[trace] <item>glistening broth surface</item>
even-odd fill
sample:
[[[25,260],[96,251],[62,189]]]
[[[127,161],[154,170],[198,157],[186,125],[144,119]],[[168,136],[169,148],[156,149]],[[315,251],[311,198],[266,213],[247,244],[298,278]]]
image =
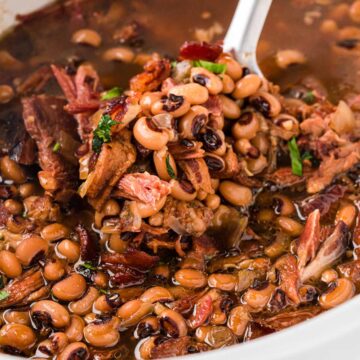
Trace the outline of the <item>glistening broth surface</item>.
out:
[[[153,336],[136,354],[146,359],[193,353],[251,340],[310,318],[353,297],[360,286],[358,164],[360,158],[359,89],[354,74],[358,72],[360,5],[354,11],[353,1],[275,0],[259,46],[259,60],[268,79],[281,86],[282,97],[278,89],[240,66],[216,45],[189,44],[178,50],[185,40],[213,42],[223,37],[237,1],[210,0],[84,1],[73,0],[22,18],[23,23],[0,42],[0,224],[1,316],[0,345],[3,352],[61,359],[87,358],[88,351],[93,359],[133,359],[138,339]],[[124,96],[104,92],[115,86],[129,89]],[[70,327],[70,314],[80,330]],[[141,76],[143,64],[152,61]],[[122,47],[110,54],[107,50]]]

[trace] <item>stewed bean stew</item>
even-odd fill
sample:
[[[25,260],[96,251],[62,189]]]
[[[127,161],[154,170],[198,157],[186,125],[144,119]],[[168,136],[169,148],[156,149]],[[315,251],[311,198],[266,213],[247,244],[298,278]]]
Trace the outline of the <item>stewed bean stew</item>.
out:
[[[354,74],[359,73],[360,25],[360,1],[312,0],[275,0],[257,52],[266,79],[255,74],[222,49],[222,40],[237,1],[149,0],[70,0],[56,3],[31,14],[19,16],[19,25],[0,41],[0,351],[34,359],[80,360],[95,359],[156,359],[210,351],[265,336],[314,317],[354,297],[360,290],[360,196],[359,192],[360,138],[360,90]]]

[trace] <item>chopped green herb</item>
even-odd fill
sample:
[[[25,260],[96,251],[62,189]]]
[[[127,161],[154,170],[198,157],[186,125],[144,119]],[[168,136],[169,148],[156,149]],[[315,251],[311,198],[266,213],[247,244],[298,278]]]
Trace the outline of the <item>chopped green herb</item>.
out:
[[[110,100],[121,95],[123,93],[123,89],[119,87],[113,87],[113,88],[107,91],[102,94],[101,99],[102,101],[106,100]]]
[[[99,289],[99,292],[106,295],[107,294],[109,294],[109,291],[105,289]]]
[[[306,160],[310,160],[314,157],[307,151],[304,153],[303,153],[301,157],[302,161]]]
[[[59,142],[56,142],[53,147],[52,150],[52,151],[56,153],[57,152],[60,150],[61,146]]]
[[[174,170],[170,163],[170,157],[171,156],[167,155],[166,160],[166,167],[168,174],[172,179],[176,179],[176,175]]]
[[[202,67],[216,74],[220,74],[225,72],[226,70],[226,64],[220,64],[207,61],[203,60],[197,60],[193,62],[193,66],[198,67]]]
[[[178,62],[176,61],[172,61],[171,64],[171,68],[175,68]]]
[[[22,213],[22,217],[25,218],[27,218],[27,212],[25,209]]]
[[[9,295],[9,293],[8,292],[4,290],[0,290],[0,301],[6,299]]]
[[[82,264],[83,267],[90,270],[97,270],[97,268],[90,263],[88,262],[86,262]]]
[[[101,149],[101,147],[103,143],[107,143],[111,141],[111,127],[119,123],[117,122],[112,120],[110,116],[106,114],[107,115],[102,115],[102,116],[96,129],[93,131],[93,135],[92,148],[94,152],[99,153]]]
[[[314,95],[313,91],[309,91],[303,95],[302,99],[306,104],[311,105],[315,103],[316,99],[315,95]]]
[[[296,138],[294,136],[288,143],[288,147],[290,152],[291,164],[293,174],[297,175],[298,176],[302,176],[302,161],[299,149],[296,142]]]

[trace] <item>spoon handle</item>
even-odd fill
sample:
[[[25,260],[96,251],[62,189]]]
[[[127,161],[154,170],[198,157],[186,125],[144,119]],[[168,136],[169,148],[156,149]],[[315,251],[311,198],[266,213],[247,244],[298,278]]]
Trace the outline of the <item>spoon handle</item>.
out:
[[[231,51],[235,52],[236,57],[243,65],[248,67],[256,73],[262,76],[262,73],[257,63],[256,56],[256,50],[259,39],[268,13],[272,2],[272,0],[240,0],[224,40],[224,50],[228,52]]]

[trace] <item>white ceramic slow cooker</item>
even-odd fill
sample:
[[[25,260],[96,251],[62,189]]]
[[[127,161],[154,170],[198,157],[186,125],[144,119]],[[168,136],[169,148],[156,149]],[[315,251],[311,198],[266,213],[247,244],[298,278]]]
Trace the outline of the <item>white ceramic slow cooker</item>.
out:
[[[216,359],[229,360],[235,359],[244,360],[341,360],[360,360],[360,354],[357,347],[360,342],[360,295],[336,308],[286,330],[257,339],[250,342],[204,353],[186,356],[187,360],[195,359],[218,360]],[[15,15],[19,13],[24,14],[37,9],[51,2],[51,0],[0,0],[0,33],[10,29],[15,23]],[[0,360],[13,360],[15,357],[0,353]]]

